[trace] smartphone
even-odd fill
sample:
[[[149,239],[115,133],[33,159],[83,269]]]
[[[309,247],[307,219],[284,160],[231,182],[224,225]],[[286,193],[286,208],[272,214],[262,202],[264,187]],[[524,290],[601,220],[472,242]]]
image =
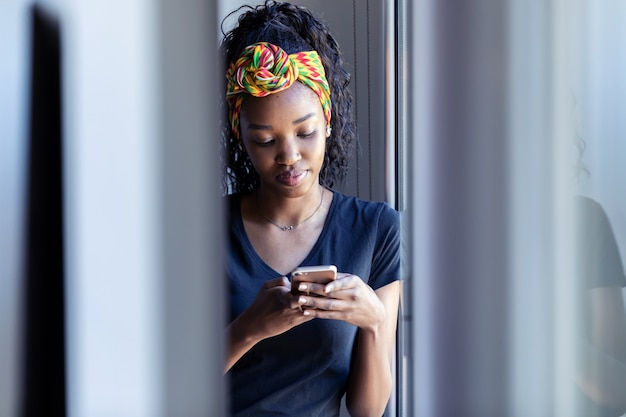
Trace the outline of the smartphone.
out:
[[[301,293],[298,288],[300,282],[306,282],[322,284],[326,284],[336,279],[337,269],[335,265],[319,265],[317,266],[309,266],[296,268],[292,273],[292,282],[291,286],[293,294],[299,294]]]

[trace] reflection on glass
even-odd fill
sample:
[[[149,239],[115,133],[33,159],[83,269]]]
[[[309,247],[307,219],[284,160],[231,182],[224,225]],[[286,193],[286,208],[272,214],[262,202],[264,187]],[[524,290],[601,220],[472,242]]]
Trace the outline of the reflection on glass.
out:
[[[626,314],[621,290],[626,284],[623,267],[615,237],[609,220],[600,204],[587,197],[577,197],[576,204],[578,219],[578,242],[576,255],[579,291],[580,297],[578,301],[581,345],[579,349],[579,359],[576,371],[576,382],[582,392],[577,407],[581,416],[619,416],[626,412]]]
[[[577,20],[571,19],[576,30],[571,32],[573,89],[576,99],[576,128],[580,137],[584,139],[580,161],[584,164],[579,169],[576,204],[578,233],[576,259],[578,294],[578,341],[575,380],[578,391],[577,408],[579,417],[620,416],[626,413],[626,318],[624,299],[626,282],[623,268],[626,240],[626,202],[622,196],[626,185],[626,170],[622,160],[626,154],[626,122],[622,110],[626,104],[626,80],[623,75],[626,70],[626,27],[622,24],[626,16],[626,3],[613,0],[599,2],[583,0],[576,3]]]

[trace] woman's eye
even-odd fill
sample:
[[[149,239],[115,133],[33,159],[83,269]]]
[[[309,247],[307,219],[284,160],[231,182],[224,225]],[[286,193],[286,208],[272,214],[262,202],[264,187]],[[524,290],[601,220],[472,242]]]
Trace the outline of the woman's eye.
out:
[[[299,136],[303,138],[307,138],[311,137],[315,135],[317,131],[315,130],[308,132],[299,134]]]
[[[272,139],[268,140],[260,141],[262,140],[256,141],[257,146],[266,147],[272,145],[274,142],[274,140]]]

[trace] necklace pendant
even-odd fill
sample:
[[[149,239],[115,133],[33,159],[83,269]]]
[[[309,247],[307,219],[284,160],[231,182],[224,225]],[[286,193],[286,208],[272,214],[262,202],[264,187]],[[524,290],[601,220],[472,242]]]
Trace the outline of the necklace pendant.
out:
[[[289,225],[291,226],[282,226],[280,227],[282,231],[289,231],[294,229],[296,227],[293,225]]]

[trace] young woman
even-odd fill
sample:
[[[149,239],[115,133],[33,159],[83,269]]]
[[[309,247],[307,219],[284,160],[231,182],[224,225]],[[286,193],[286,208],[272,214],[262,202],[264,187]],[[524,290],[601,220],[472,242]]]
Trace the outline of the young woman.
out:
[[[325,24],[304,7],[269,1],[240,15],[237,27],[225,34],[222,46],[226,67],[224,143],[225,147],[225,187],[228,191],[229,243],[227,254],[231,321],[226,330],[229,344],[226,371],[231,384],[233,416],[338,416],[343,394],[351,416],[382,416],[392,388],[392,353],[394,349],[399,295],[400,245],[398,213],[384,203],[365,202],[332,189],[344,179],[348,157],[356,139],[351,98],[346,87],[350,77],[343,67],[340,50]],[[327,284],[304,282],[291,289],[291,272],[297,267],[329,264],[337,265],[337,278]]]

